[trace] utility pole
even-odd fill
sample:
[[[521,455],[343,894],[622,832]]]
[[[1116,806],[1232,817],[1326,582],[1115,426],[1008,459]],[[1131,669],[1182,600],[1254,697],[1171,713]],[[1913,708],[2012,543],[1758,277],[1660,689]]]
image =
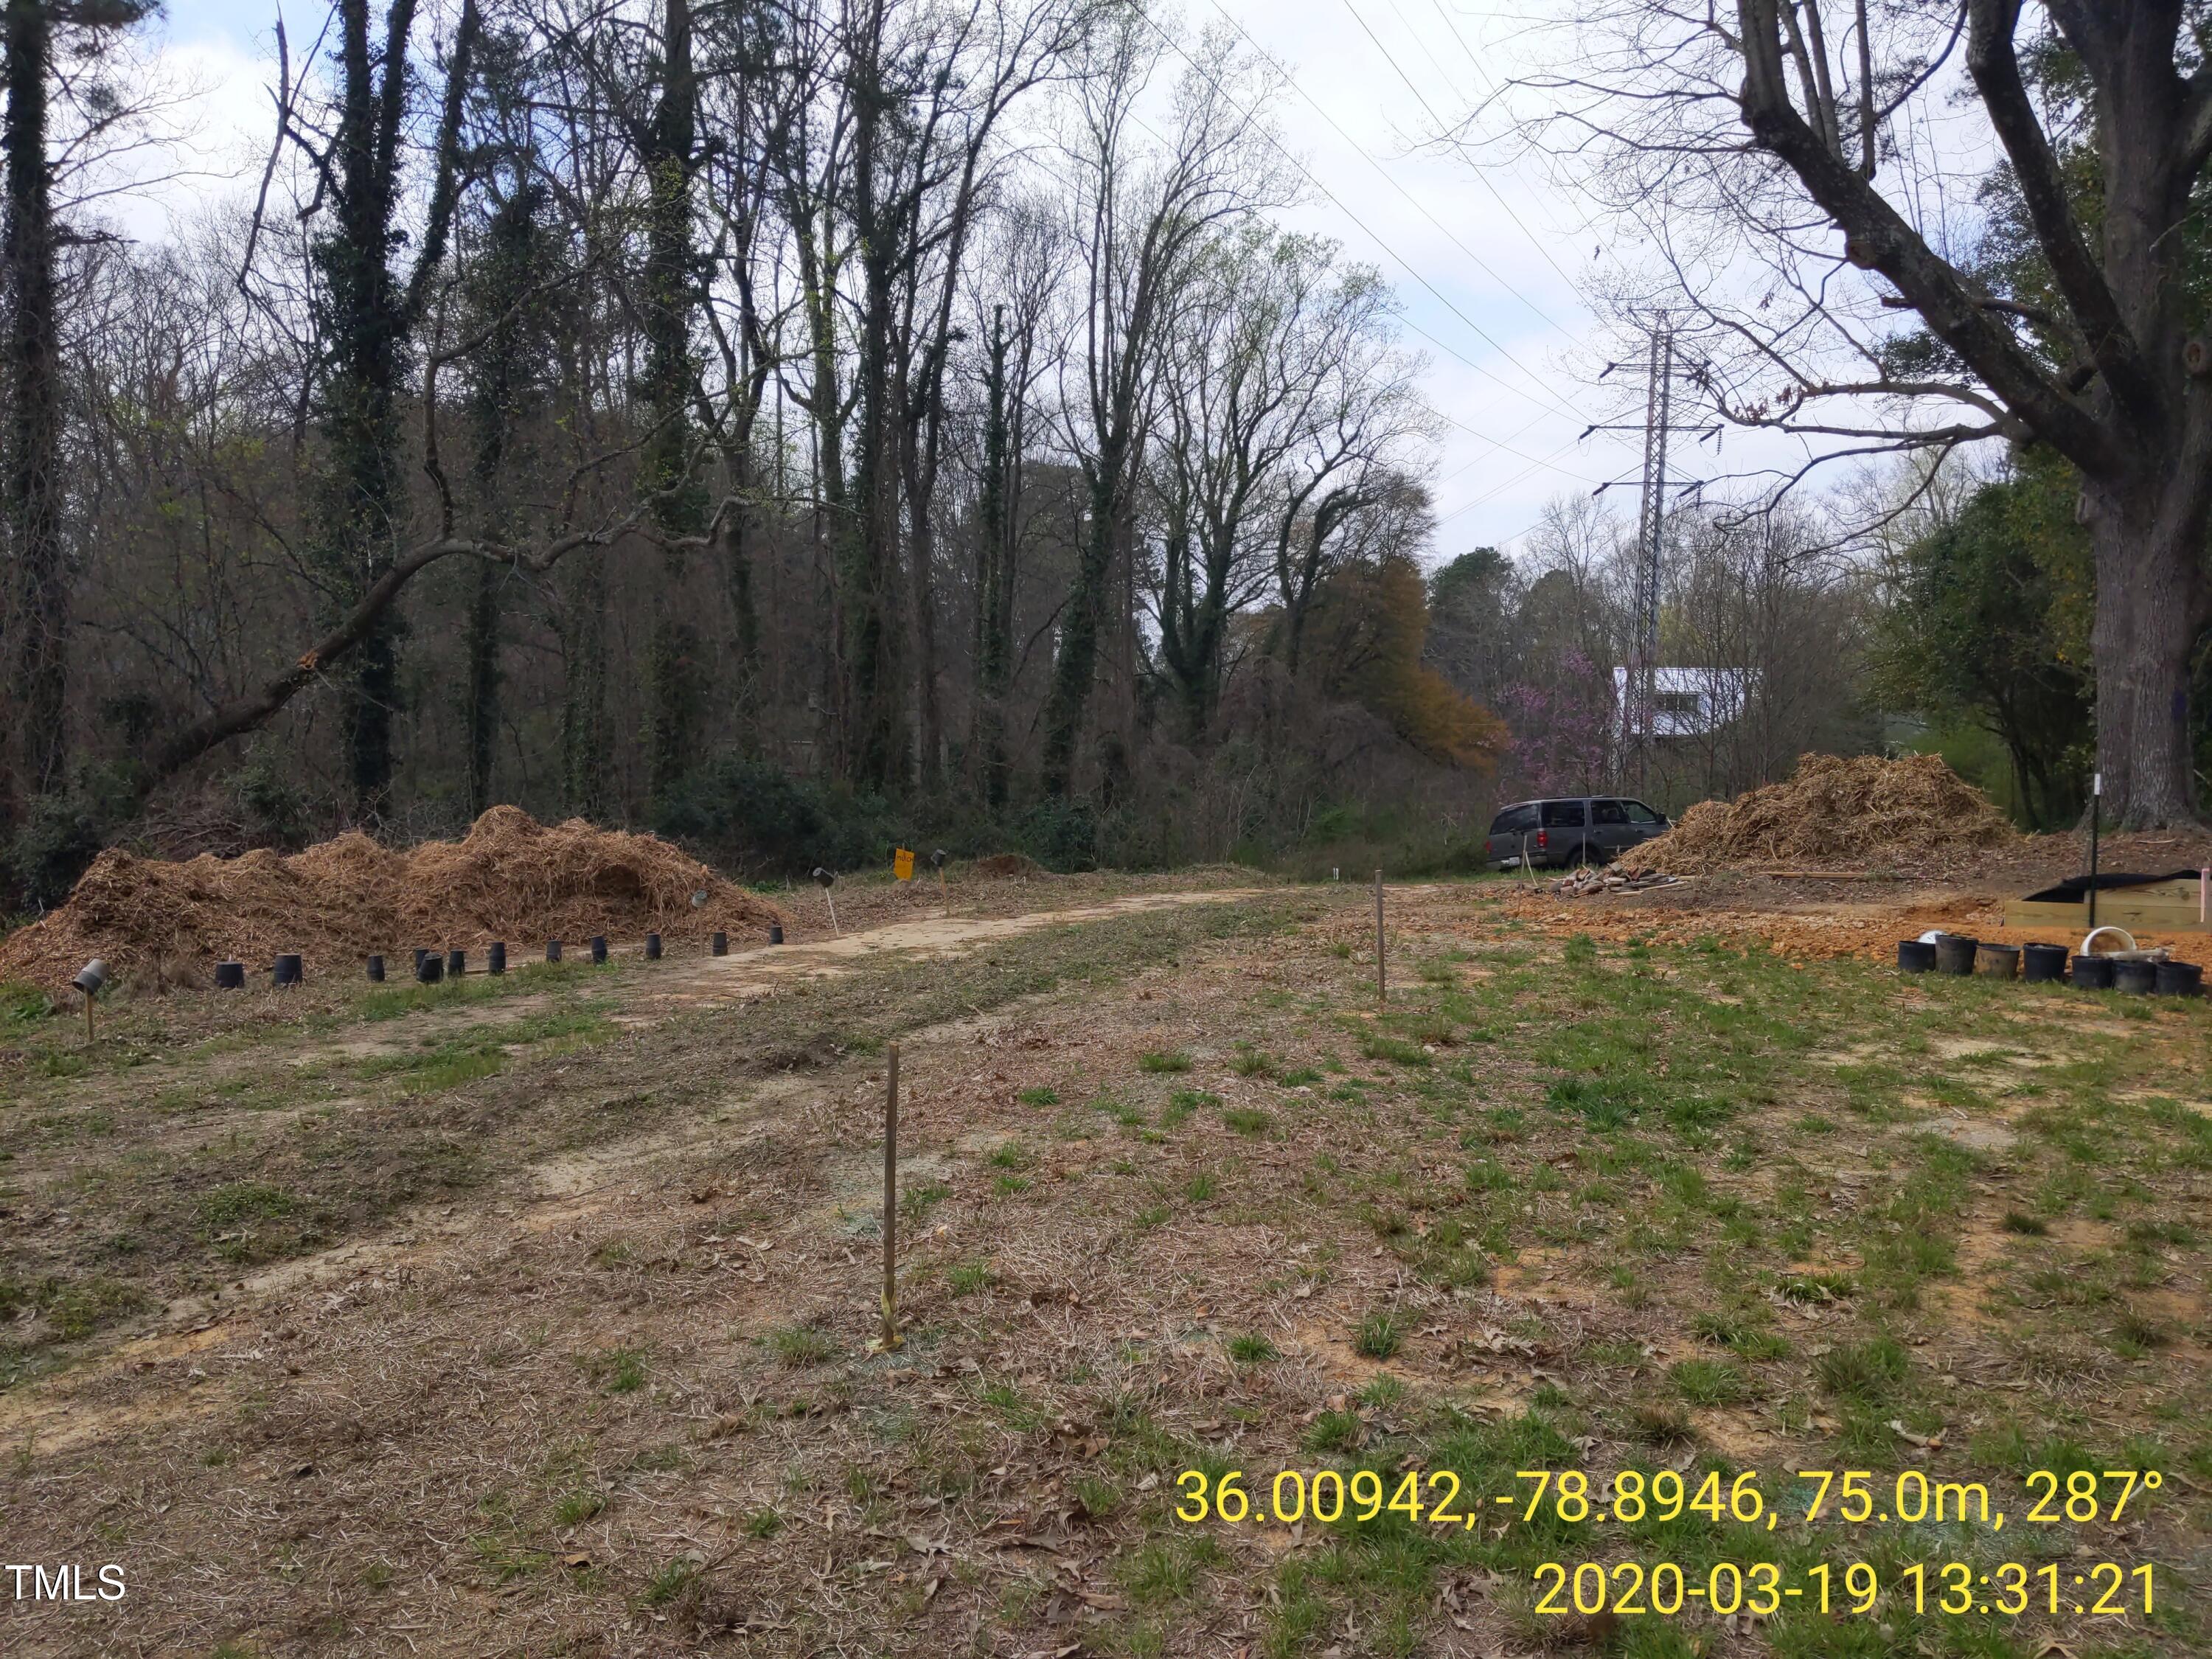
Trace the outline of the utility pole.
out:
[[[1674,365],[1674,343],[1672,329],[1663,322],[1652,331],[1638,542],[1632,644],[1623,715],[1623,787],[1644,790],[1648,785],[1656,724],[1656,672],[1657,665],[1661,580]]]

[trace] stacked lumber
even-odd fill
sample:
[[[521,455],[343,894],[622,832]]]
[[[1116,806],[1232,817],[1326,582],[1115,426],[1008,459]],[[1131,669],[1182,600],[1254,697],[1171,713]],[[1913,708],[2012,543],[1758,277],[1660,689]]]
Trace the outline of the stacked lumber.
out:
[[[1632,874],[1593,866],[1584,866],[1551,884],[1553,892],[1564,896],[1585,896],[1601,893],[1628,892],[1683,884],[1683,878],[1663,872]]]

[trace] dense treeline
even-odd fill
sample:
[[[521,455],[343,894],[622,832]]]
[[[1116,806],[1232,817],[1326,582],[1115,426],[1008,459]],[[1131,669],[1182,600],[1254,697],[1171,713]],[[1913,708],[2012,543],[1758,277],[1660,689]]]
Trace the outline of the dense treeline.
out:
[[[490,801],[662,825],[757,861],[870,857],[902,830],[1019,839],[1056,858],[1187,859],[1297,836],[1314,811],[1373,790],[1453,801],[1495,757],[1497,722],[1423,665],[1431,416],[1376,276],[1270,216],[1291,197],[1273,121],[1278,72],[1219,36],[1192,37],[1111,0],[662,0],[608,9],[549,0],[469,0],[437,9],[339,0],[312,41],[281,35],[283,125],[255,201],[162,245],[103,234],[96,202],[49,204],[18,178],[56,179],[59,139],[15,117],[33,59],[11,49],[8,767],[1,795],[19,888],[46,901],[101,840],[128,833],[173,848],[303,836],[350,821],[404,834],[451,829]],[[134,13],[70,24],[39,88],[58,93]],[[128,120],[128,83],[72,118]]]

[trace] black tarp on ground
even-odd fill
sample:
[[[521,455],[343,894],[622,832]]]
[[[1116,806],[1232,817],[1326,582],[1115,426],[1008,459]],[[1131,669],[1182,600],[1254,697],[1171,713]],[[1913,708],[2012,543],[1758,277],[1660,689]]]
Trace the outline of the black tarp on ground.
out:
[[[2139,874],[2100,872],[2094,879],[2095,888],[2101,892],[2172,881],[2197,882],[2200,873],[2196,868],[2160,874]],[[2026,896],[2026,902],[2083,903],[2093,883],[2087,875],[2069,878],[2048,888]]]

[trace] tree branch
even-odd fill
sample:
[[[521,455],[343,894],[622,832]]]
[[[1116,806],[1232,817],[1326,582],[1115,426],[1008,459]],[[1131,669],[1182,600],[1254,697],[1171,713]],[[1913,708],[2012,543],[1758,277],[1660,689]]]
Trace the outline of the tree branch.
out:
[[[642,504],[613,526],[566,534],[533,553],[491,543],[439,538],[418,545],[386,570],[367,591],[344,617],[285,668],[249,692],[219,705],[171,737],[152,756],[142,793],[149,793],[155,786],[228,740],[264,726],[330,665],[356,647],[419,572],[451,556],[473,556],[535,573],[548,571],[568,554],[586,547],[606,545],[637,528],[645,510]]]
[[[450,63],[434,151],[433,191],[421,247],[407,285],[400,312],[400,328],[410,331],[421,313],[428,283],[443,256],[463,185],[460,155],[460,134],[475,42],[481,24],[477,0],[465,0]],[[387,65],[387,74],[401,73]]]
[[[2080,325],[2082,340],[2116,395],[2140,418],[2156,418],[2161,409],[2155,386],[2142,362],[2140,350],[2083,237],[2049,143],[2022,80],[2013,44],[2021,0],[1970,0],[1969,70],[2011,162],[2031,221],[2056,281]]]
[[[1788,166],[1815,201],[1845,233],[1847,253],[1854,264],[1878,270],[1898,288],[1939,337],[1958,353],[2024,422],[2091,475],[2110,476],[2124,470],[2128,457],[2113,433],[2069,396],[2004,328],[1993,319],[1960,273],[1934,252],[1873,186],[1830,151],[1790,103],[1784,73],[1776,0],[1739,0],[1747,70],[1741,104],[1742,118],[1754,142]]]

